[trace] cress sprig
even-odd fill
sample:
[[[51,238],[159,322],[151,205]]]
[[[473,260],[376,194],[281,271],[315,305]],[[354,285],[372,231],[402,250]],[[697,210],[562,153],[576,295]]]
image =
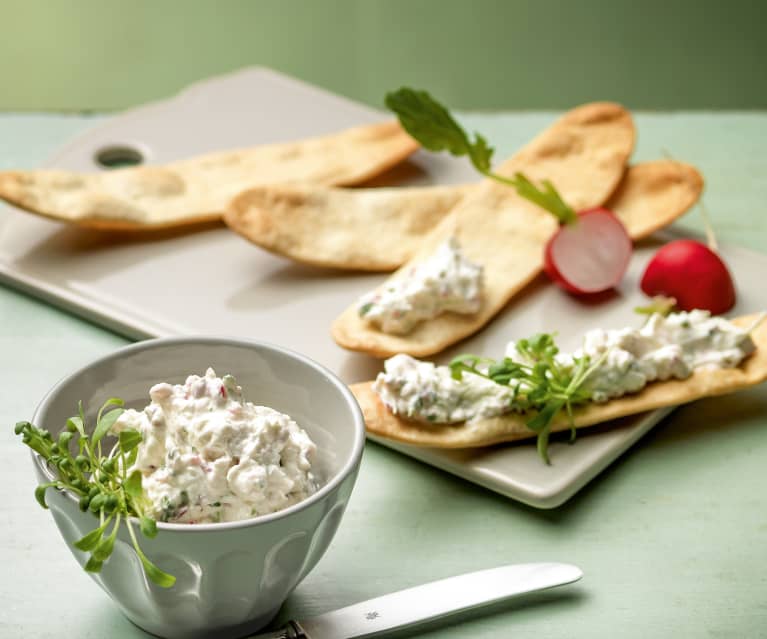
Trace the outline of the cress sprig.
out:
[[[516,189],[519,195],[533,202],[551,213],[563,224],[569,224],[577,221],[577,214],[563,199],[549,180],[542,180],[542,189],[535,186],[527,177],[518,172],[511,178],[495,173],[491,169],[491,160],[495,150],[481,134],[475,132],[473,140],[451,115],[447,109],[433,98],[428,92],[404,87],[385,95],[385,105],[396,114],[404,129],[425,148],[431,151],[447,151],[455,156],[468,156],[474,167],[482,174],[489,178]]]
[[[506,357],[499,361],[466,354],[454,358],[449,365],[452,377],[461,381],[465,373],[477,375],[513,389],[511,407],[514,411],[535,413],[527,420],[526,425],[537,434],[537,450],[544,462],[550,464],[548,447],[551,424],[555,416],[563,409],[569,417],[571,430],[571,441],[575,441],[576,431],[572,409],[591,400],[592,394],[584,384],[589,375],[601,364],[605,355],[593,363],[588,356],[574,358],[574,367],[564,366],[555,360],[559,350],[551,334],[542,333],[516,342],[517,359]]]
[[[154,538],[157,533],[156,521],[146,514],[147,500],[142,487],[142,476],[139,470],[128,471],[135,462],[142,437],[138,430],[126,429],[119,433],[117,442],[105,456],[102,449],[102,441],[122,412],[123,401],[117,398],[109,398],[98,412],[95,429],[88,435],[82,403],[79,404],[79,414],[68,419],[65,428],[55,441],[51,433],[28,422],[18,422],[15,427],[15,433],[22,436],[22,442],[41,455],[45,461],[56,469],[56,480],[37,486],[34,496],[43,508],[48,508],[45,498],[46,491],[50,488],[68,491],[78,497],[80,510],[92,512],[99,520],[98,526],[73,544],[77,549],[91,553],[84,570],[98,573],[112,553],[120,525],[125,523],[134,548],[148,578],[158,585],[166,588],[174,585],[175,577],[164,572],[151,562],[141,550],[131,522],[132,517],[138,518],[140,531],[146,538]],[[74,438],[77,454],[72,454],[71,445]]]
[[[648,318],[656,314],[665,317],[674,312],[677,302],[676,298],[659,295],[651,298],[648,304],[634,307],[634,311],[638,314],[647,316]]]

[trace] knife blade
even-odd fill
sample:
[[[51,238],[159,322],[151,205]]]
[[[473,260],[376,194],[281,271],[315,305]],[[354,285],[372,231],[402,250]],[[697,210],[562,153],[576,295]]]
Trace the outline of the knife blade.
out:
[[[301,621],[291,621],[282,629],[269,633],[254,635],[248,639],[365,639],[379,636],[390,631],[403,629],[460,612],[495,603],[511,597],[575,582],[582,577],[582,571],[576,566],[559,563],[528,563],[502,566],[456,576],[424,584],[378,597]]]

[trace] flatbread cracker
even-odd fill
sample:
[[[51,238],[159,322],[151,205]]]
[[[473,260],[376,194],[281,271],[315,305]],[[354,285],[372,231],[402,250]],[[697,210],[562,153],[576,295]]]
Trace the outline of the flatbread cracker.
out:
[[[424,238],[465,196],[476,189],[477,185],[356,189],[333,188],[314,185],[279,185],[252,188],[236,197],[227,208],[223,219],[230,228],[258,246],[298,262],[321,267],[371,271],[392,271],[414,256]],[[698,199],[703,187],[702,177],[692,166],[670,160],[659,160],[629,167],[617,190],[606,204],[624,223],[633,239],[640,239],[667,225],[680,216]]]
[[[334,134],[287,143],[263,145],[246,149],[215,152],[161,166],[133,167],[93,173],[78,173],[56,170],[41,170],[0,172],[0,197],[15,206],[44,216],[93,228],[112,230],[136,230],[166,228],[216,220],[222,216],[227,203],[238,193],[255,185],[296,182],[310,182],[327,185],[350,185],[362,182],[401,162],[418,148],[417,143],[395,121],[351,128]]]
[[[690,378],[651,383],[638,393],[629,395],[601,404],[592,403],[573,410],[576,428],[582,428],[650,410],[682,404],[706,397],[732,393],[767,381],[767,323],[763,323],[750,334],[758,348],[738,368],[722,369],[697,369]],[[461,448],[480,447],[505,442],[534,438],[536,434],[525,425],[530,416],[515,414],[452,425],[424,424],[403,419],[391,413],[373,390],[371,381],[352,385],[351,389],[361,406],[368,432],[374,435],[413,445],[440,448]],[[551,432],[569,430],[570,424],[565,414],[559,414],[552,423]],[[739,326],[748,326],[757,318],[757,314],[733,320]]]
[[[302,263],[323,267],[375,271],[393,271],[414,255],[423,239],[473,186],[452,186],[346,189],[308,185],[258,186],[241,194],[230,203],[224,216],[225,223],[233,230],[260,247]]]
[[[672,160],[658,160],[638,164],[630,167],[620,184],[605,206],[616,214],[623,223],[632,239],[639,240],[670,224],[688,210],[699,199],[704,187],[704,179],[694,166]]]
[[[455,235],[466,258],[484,265],[484,284],[483,305],[479,312],[471,316],[447,313],[421,323],[407,336],[390,335],[377,330],[358,316],[356,301],[332,324],[332,335],[336,342],[347,349],[365,352],[378,357],[387,357],[400,352],[420,357],[436,353],[479,330],[497,314],[511,298],[539,273],[545,245],[558,226],[554,217],[517,194],[514,189],[489,179],[484,181],[469,195],[426,237],[415,257],[403,266],[403,270],[428,256],[451,235]],[[535,181],[549,179],[571,206],[577,210],[594,207],[606,202],[619,183],[634,143],[635,133],[631,115],[620,105],[612,103],[593,103],[571,110],[496,171],[509,177],[522,167],[529,178]]]

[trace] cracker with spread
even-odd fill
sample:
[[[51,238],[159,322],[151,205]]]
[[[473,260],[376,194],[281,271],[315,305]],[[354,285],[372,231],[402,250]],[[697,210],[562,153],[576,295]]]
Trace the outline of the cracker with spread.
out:
[[[548,433],[586,427],[646,411],[687,403],[701,398],[732,393],[767,381],[767,324],[762,322],[764,315],[745,316],[729,321],[698,310],[664,316],[653,314],[641,328],[595,329],[585,335],[581,348],[572,353],[559,353],[550,336],[541,335],[510,343],[501,361],[462,355],[447,366],[437,366],[400,354],[390,359],[376,381],[351,385],[363,411],[369,433],[412,445],[443,448],[477,447],[537,437],[544,459]],[[536,379],[529,365],[542,362],[547,366]],[[559,383],[565,384],[566,392],[558,389]]]
[[[442,245],[455,238],[465,260],[483,267],[483,291],[478,311],[465,314],[445,312],[420,322],[407,334],[387,334],[365,316],[368,302],[351,304],[333,323],[332,334],[337,343],[346,348],[384,357],[403,352],[418,356],[434,354],[481,329],[527,284],[541,271],[544,246],[558,227],[555,218],[508,187],[488,179],[479,185],[452,210],[424,239],[416,255],[399,269],[379,290],[384,291],[391,286],[397,286],[424,262],[430,260]],[[569,111],[512,158],[497,169],[499,175],[514,176],[522,167],[531,179],[552,181],[567,202],[579,210],[598,206],[607,201],[621,180],[634,144],[635,132],[630,112],[616,103],[591,103]]]

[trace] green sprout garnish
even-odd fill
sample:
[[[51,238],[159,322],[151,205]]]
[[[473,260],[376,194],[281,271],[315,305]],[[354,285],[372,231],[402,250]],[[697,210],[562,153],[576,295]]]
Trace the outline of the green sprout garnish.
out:
[[[461,355],[453,359],[449,365],[452,377],[460,381],[465,373],[477,375],[513,389],[511,407],[515,412],[534,413],[526,422],[527,427],[537,434],[537,450],[543,461],[549,465],[548,445],[551,424],[556,415],[565,410],[570,422],[570,441],[575,441],[576,431],[573,415],[573,407],[590,401],[593,393],[584,385],[587,378],[602,362],[607,353],[593,363],[588,356],[574,358],[574,366],[564,366],[555,359],[559,351],[552,335],[543,333],[515,342],[518,358],[497,360],[469,355]]]
[[[660,295],[652,297],[649,303],[644,306],[638,306],[634,308],[634,312],[644,315],[650,316],[654,314],[659,314],[665,317],[672,313],[676,307],[677,301],[674,297],[669,297]]]
[[[555,216],[561,224],[575,223],[578,218],[576,212],[566,204],[551,182],[547,179],[541,182],[543,188],[536,187],[527,177],[518,172],[511,178],[496,173],[491,170],[491,162],[494,150],[483,136],[475,132],[473,140],[457,122],[443,105],[438,102],[427,92],[404,87],[385,95],[385,105],[396,114],[403,128],[426,149],[436,152],[447,151],[455,156],[467,156],[479,173],[502,184],[515,188],[518,194],[541,207]]]
[[[125,429],[119,433],[118,440],[106,456],[102,449],[102,441],[123,411],[121,399],[109,398],[98,412],[95,428],[90,436],[87,432],[82,402],[79,406],[79,414],[68,419],[65,428],[54,441],[52,434],[27,422],[18,422],[15,427],[15,433],[22,436],[22,441],[56,469],[57,479],[40,485],[35,490],[35,497],[42,508],[48,508],[45,498],[46,491],[50,488],[68,491],[79,498],[80,511],[90,511],[97,517],[100,525],[73,544],[78,550],[91,553],[84,570],[98,574],[112,553],[120,524],[125,524],[135,550],[149,579],[159,586],[167,588],[175,585],[175,577],[162,571],[146,557],[139,546],[131,521],[133,517],[138,519],[140,532],[147,538],[154,538],[158,532],[155,520],[147,514],[148,502],[142,487],[142,476],[139,470],[128,472],[136,460],[142,435],[134,429]]]

